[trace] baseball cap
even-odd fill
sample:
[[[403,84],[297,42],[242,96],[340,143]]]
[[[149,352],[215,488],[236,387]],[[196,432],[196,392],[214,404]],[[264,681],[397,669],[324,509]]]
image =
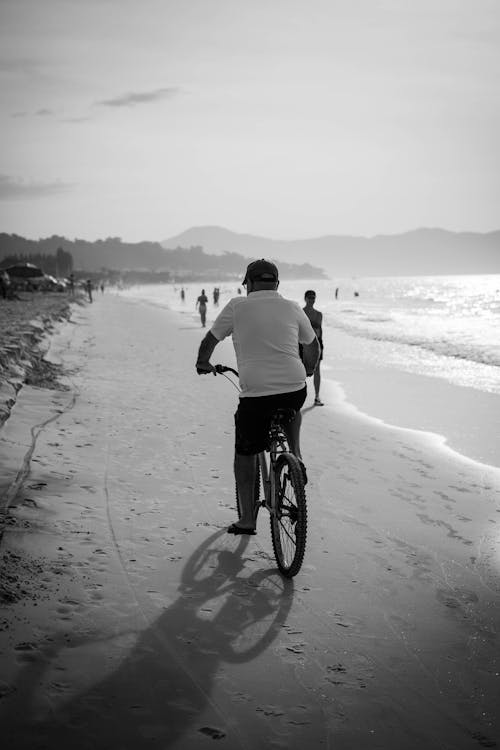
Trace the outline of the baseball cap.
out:
[[[278,270],[275,264],[264,259],[260,259],[253,262],[248,265],[244,279],[242,283],[245,285],[248,280],[255,281],[277,281],[279,277]]]

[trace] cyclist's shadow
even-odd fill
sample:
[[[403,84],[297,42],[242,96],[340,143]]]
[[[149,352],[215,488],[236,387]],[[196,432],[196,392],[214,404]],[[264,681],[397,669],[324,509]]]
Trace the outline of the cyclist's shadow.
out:
[[[146,743],[148,747],[169,747],[187,731],[201,729],[196,723],[198,716],[204,711],[205,732],[221,730],[228,733],[228,703],[219,706],[211,697],[212,686],[222,662],[245,662],[255,658],[272,643],[286,619],[293,600],[293,582],[282,578],[275,568],[245,574],[243,556],[249,537],[240,537],[236,550],[224,549],[221,543],[226,531],[218,531],[202,543],[191,556],[183,569],[178,599],[147,629],[141,633],[133,650],[117,671],[59,710],[53,721],[43,722],[47,739],[68,742],[74,749],[119,747],[137,750]],[[238,735],[232,734],[232,746],[239,747]]]

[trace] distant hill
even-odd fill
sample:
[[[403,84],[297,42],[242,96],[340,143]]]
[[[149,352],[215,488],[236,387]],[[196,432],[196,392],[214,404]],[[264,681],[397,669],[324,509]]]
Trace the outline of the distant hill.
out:
[[[202,226],[192,228],[161,243],[164,248],[195,245],[203,247],[209,253],[235,252],[254,257],[267,257],[292,263],[300,263],[305,260],[326,270],[330,276],[371,276],[500,273],[500,230],[482,234],[470,232],[455,233],[441,229],[419,229],[402,234],[376,236],[371,238],[333,235],[301,240],[276,240],[248,234],[240,234],[217,226]]]
[[[80,239],[70,240],[57,235],[37,240],[26,239],[20,235],[0,233],[0,265],[4,258],[11,256],[25,257],[38,255],[55,256],[57,251],[71,254],[74,270],[96,274],[105,269],[121,272],[141,272],[145,274],[166,273],[178,280],[217,280],[242,278],[244,269],[253,258],[234,252],[224,252],[220,254],[210,254],[198,245],[167,250],[158,243],[152,242],[127,243],[116,237],[90,242]],[[283,278],[321,278],[325,276],[324,271],[302,260],[299,264],[281,263],[280,270]]]

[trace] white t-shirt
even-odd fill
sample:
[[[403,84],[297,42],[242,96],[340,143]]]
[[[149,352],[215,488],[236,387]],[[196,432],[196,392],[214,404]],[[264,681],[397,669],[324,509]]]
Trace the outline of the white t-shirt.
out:
[[[237,297],[230,300],[217,317],[211,329],[213,336],[220,341],[232,334],[233,343],[237,360],[242,397],[252,397],[297,391],[304,387],[306,375],[304,366],[299,356],[298,344],[311,344],[315,337],[310,321],[298,304],[282,297],[279,293],[273,290],[263,290],[250,293],[247,297]]]

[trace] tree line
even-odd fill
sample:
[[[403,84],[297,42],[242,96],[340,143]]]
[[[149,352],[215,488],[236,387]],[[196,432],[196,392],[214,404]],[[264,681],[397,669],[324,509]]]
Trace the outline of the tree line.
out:
[[[161,272],[170,273],[171,277],[180,280],[192,280],[234,278],[240,276],[249,262],[255,258],[247,257],[235,252],[224,252],[220,254],[208,254],[200,245],[187,248],[164,249],[160,243],[145,241],[134,243],[123,242],[120,237],[110,237],[92,242],[77,238],[70,240],[57,235],[39,240],[30,240],[14,234],[0,233],[0,261],[7,256],[28,259],[36,264],[35,257],[49,257],[54,254],[54,248],[58,248],[55,258],[63,252],[72,257],[72,269],[77,273],[96,273],[100,275],[110,270],[120,272],[137,272],[155,274]],[[324,271],[307,263],[295,264],[279,261],[279,267],[282,278],[325,278]],[[41,260],[40,265],[46,273],[57,275],[54,271],[44,267]],[[59,275],[69,275],[61,270]]]

